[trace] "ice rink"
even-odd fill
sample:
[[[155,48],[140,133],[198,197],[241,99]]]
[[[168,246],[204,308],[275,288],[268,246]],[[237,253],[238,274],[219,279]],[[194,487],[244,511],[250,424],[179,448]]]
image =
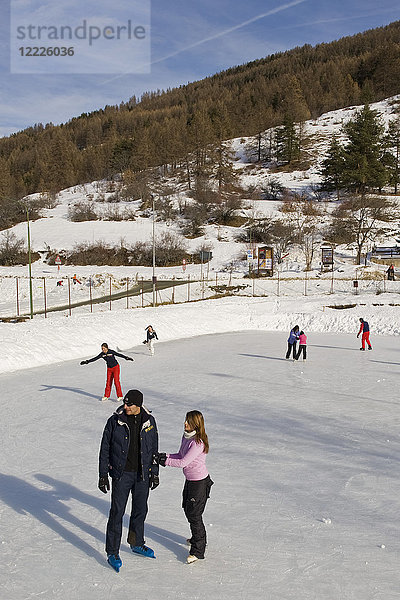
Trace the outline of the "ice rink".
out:
[[[143,600],[197,599],[340,600],[395,600],[399,589],[399,463],[400,453],[399,420],[400,345],[398,337],[371,336],[373,352],[361,352],[355,335],[320,333],[309,334],[308,362],[285,360],[286,333],[254,331],[203,336],[157,344],[155,357],[151,358],[142,344],[127,351],[136,362],[120,361],[123,391],[137,387],[144,392],[146,406],[152,410],[158,424],[161,451],[178,451],[186,412],[196,408],[203,412],[210,443],[208,467],[215,484],[205,514],[209,543],[205,560],[186,566],[188,527],[180,504],[184,477],[179,469],[161,469],[161,485],[151,493],[145,531],[147,544],[156,551],[156,561],[131,554],[127,544],[125,526],[121,551],[123,566],[118,575],[106,564],[104,536],[110,498],[97,489],[99,444],[105,422],[118,405],[115,401],[98,402],[104,391],[105,367],[103,360],[83,367],[76,360],[0,375],[2,392],[0,501],[2,566],[0,575],[1,597],[8,600],[55,599],[78,600],[139,598]]]

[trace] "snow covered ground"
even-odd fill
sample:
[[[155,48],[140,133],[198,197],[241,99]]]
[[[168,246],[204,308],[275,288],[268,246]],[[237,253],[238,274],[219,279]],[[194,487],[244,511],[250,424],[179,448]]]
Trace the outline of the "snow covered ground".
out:
[[[50,362],[57,346],[62,350],[57,363],[0,375],[2,389],[0,514],[2,527],[1,597],[9,600],[107,598],[161,600],[190,597],[196,600],[266,598],[270,600],[395,600],[399,590],[398,559],[400,547],[397,521],[400,497],[398,391],[400,371],[399,337],[371,334],[374,351],[359,353],[354,314],[347,317],[352,333],[309,332],[309,359],[306,363],[283,360],[288,332],[246,331],[173,339],[206,332],[206,327],[223,330],[229,320],[234,330],[240,316],[244,328],[250,328],[256,317],[269,326],[275,316],[266,301],[257,300],[241,305],[242,300],[221,303],[145,310],[146,321],[159,323],[165,341],[164,319],[169,319],[170,341],[158,342],[153,359],[138,342],[144,331],[131,327],[131,343],[122,345],[135,359],[134,364],[121,360],[123,389],[140,388],[159,425],[161,451],[175,451],[179,446],[185,412],[195,408],[204,412],[211,448],[207,464],[215,484],[205,515],[209,541],[206,560],[186,566],[188,528],[180,504],[183,477],[179,469],[162,469],[160,487],[152,492],[146,528],[146,542],[156,550],[156,561],[132,555],[123,538],[121,572],[117,574],[105,563],[104,534],[110,499],[97,490],[97,461],[99,442],[106,419],[117,406],[115,402],[100,403],[106,369],[101,363],[79,367],[77,347],[93,355],[99,340],[114,333],[113,342],[125,339],[127,323],[115,313],[92,320],[85,316],[45,324],[37,319],[36,332],[23,330],[20,334],[18,367]],[[13,344],[3,340],[2,367]],[[372,326],[377,330],[378,312],[376,306]],[[390,328],[396,315],[385,313]],[[302,315],[293,314],[291,323]]]

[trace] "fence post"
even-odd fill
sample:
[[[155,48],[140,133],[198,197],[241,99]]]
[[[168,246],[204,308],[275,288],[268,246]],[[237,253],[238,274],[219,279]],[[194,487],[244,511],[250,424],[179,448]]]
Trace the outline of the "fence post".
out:
[[[280,294],[280,273],[278,268],[277,273],[277,295],[279,298]]]
[[[19,281],[17,276],[16,279],[16,300],[17,312],[17,316],[19,316]]]
[[[69,316],[71,316],[71,289],[70,282],[70,278],[68,275],[68,302],[69,312]]]
[[[141,299],[141,306],[143,309],[144,305],[144,279],[142,275],[141,290],[142,290]]]
[[[253,277],[252,280],[252,295],[254,298],[255,294],[255,277]]]
[[[190,302],[190,273],[188,276],[188,296],[187,301]]]
[[[129,277],[127,277],[126,282],[126,307],[128,310],[129,306],[129,302],[128,289],[129,281]]]
[[[305,271],[304,286],[304,295],[307,296],[307,271]]]
[[[109,287],[110,303],[110,312],[112,309],[112,297],[111,299],[112,291],[112,281],[111,281],[112,279],[110,275],[109,283]]]
[[[93,310],[92,293],[92,278],[90,275],[89,280],[89,285],[90,303],[90,311],[92,314]]]
[[[175,285],[173,285],[172,288],[172,304],[176,303],[175,302]],[[173,277],[173,280],[175,280],[175,277]]]
[[[44,301],[44,313],[46,319],[47,317],[47,310],[46,293],[46,284],[45,277],[43,277],[43,283]]]
[[[332,264],[332,269],[331,284],[331,288],[330,293],[333,294],[334,292],[334,273],[333,266]]]

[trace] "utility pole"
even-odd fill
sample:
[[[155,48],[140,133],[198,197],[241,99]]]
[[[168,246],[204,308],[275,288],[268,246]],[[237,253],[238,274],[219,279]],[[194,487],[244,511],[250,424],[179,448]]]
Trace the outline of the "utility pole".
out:
[[[31,257],[31,250],[30,231],[29,212],[29,208],[25,205],[27,220],[27,232],[28,250],[28,254],[29,276],[29,284],[30,306],[30,318],[33,319],[33,303],[32,280]]]
[[[152,298],[152,304],[154,308],[156,304],[156,288],[155,265],[155,202],[154,195],[152,195],[152,215],[153,219],[152,222],[152,243],[153,247],[152,256]]]

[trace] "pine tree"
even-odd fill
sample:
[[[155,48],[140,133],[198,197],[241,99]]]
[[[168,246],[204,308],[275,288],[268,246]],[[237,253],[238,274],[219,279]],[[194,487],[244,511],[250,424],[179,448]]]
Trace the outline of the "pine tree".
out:
[[[356,114],[355,119],[348,122],[343,128],[344,132],[347,136],[348,141],[344,149],[344,160],[342,180],[344,187],[348,190],[363,195],[375,189],[381,189],[387,181],[387,174],[382,159],[384,149],[383,142],[384,127],[381,123],[376,111],[371,110],[366,104],[361,111]]]
[[[301,122],[310,118],[311,114],[297,77],[293,76],[288,79],[282,103],[282,107],[286,116],[295,122]]]
[[[11,194],[11,177],[9,169],[7,162],[4,158],[0,156],[0,199],[6,198],[10,198]]]
[[[45,184],[49,192],[57,192],[62,189],[70,186],[76,183],[76,177],[77,165],[79,161],[78,152],[76,147],[63,133],[62,129],[54,129],[54,134],[50,144],[47,159],[47,163],[44,170],[45,174]]]
[[[213,170],[212,178],[216,180],[218,184],[218,190],[220,191],[237,181],[237,175],[233,166],[234,153],[230,147],[223,143],[214,146],[211,154]]]
[[[116,143],[113,148],[110,163],[110,168],[113,173],[120,173],[128,169],[132,166],[133,157],[134,140],[122,139]]]
[[[388,131],[385,139],[387,147],[387,151],[384,158],[388,173],[388,183],[393,186],[395,195],[397,194],[400,181],[400,117],[398,116],[394,120],[389,123]]]
[[[195,164],[194,174],[196,178],[203,175],[207,170],[207,157],[206,148],[208,144],[215,140],[211,120],[204,103],[200,103],[195,112],[189,117],[188,124],[188,132],[191,146],[194,150]]]
[[[283,126],[278,128],[276,134],[276,152],[278,161],[284,163],[290,163],[300,157],[300,142],[294,121],[287,115],[284,120]]]
[[[338,140],[336,134],[332,138],[326,157],[322,162],[321,168],[322,184],[322,189],[323,189],[329,192],[336,192],[338,201],[340,198],[340,191],[343,186],[343,179],[342,181],[344,164],[344,151]]]

